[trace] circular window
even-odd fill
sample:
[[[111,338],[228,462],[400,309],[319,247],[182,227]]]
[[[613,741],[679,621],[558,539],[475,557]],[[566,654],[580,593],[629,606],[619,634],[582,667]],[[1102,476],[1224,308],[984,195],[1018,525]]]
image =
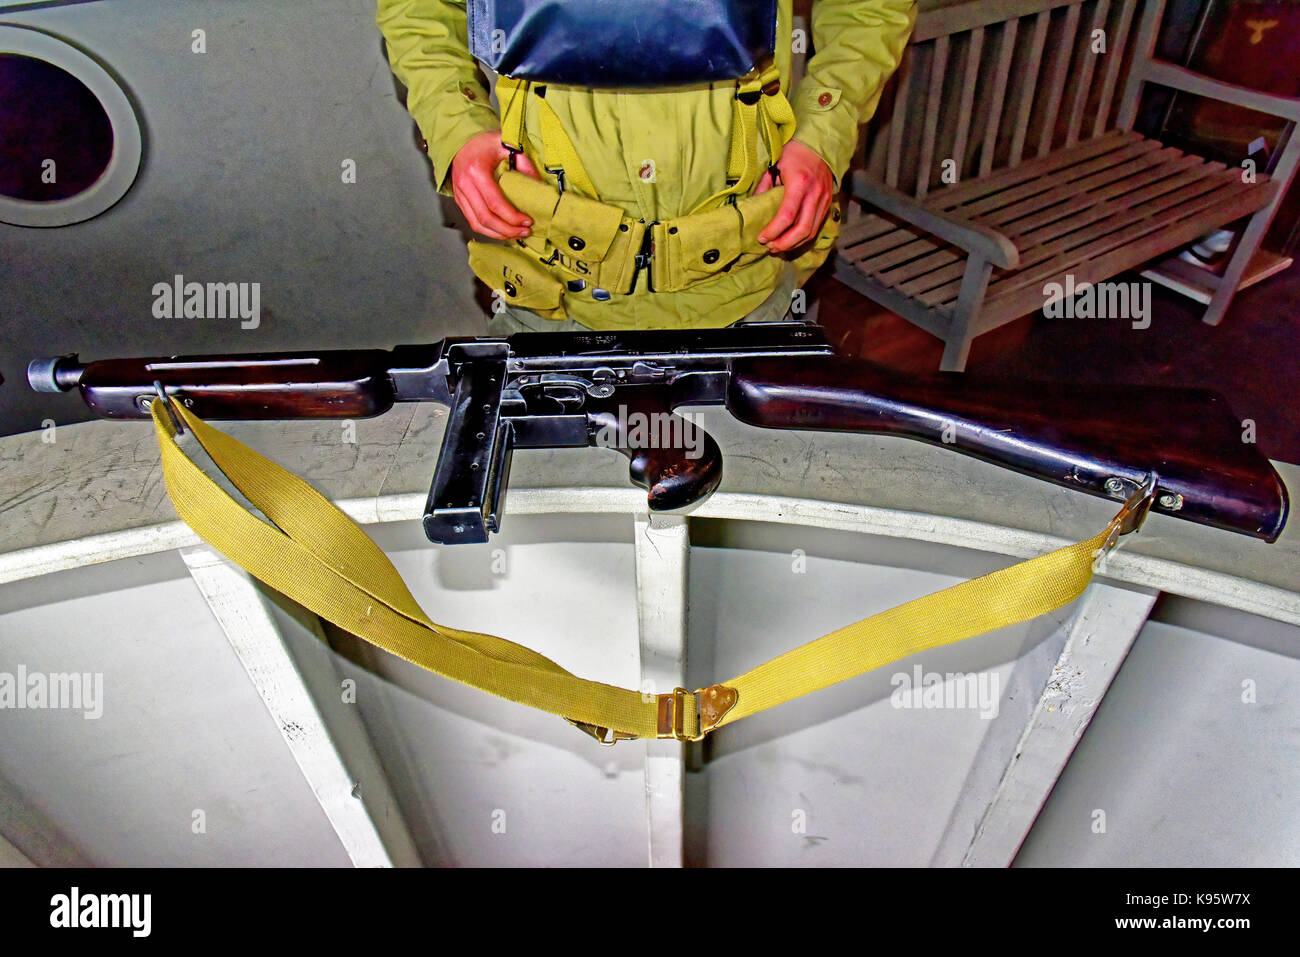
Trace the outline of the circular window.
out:
[[[121,86],[102,67],[83,52],[54,37],[29,29],[0,25],[0,222],[23,226],[54,227],[85,221],[108,209],[128,191],[138,172],[141,155],[141,134],[137,116]]]

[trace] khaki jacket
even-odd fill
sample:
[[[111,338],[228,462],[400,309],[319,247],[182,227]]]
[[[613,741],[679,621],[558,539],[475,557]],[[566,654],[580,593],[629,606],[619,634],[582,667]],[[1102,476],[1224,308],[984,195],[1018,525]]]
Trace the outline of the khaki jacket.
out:
[[[686,215],[725,186],[733,115],[734,83],[715,83],[665,92],[612,92],[548,84],[546,100],[563,126],[602,201],[648,223]],[[789,99],[795,116],[794,138],[826,159],[838,190],[858,145],[859,127],[874,114],[884,84],[899,63],[915,19],[915,0],[812,0],[811,24],[816,53],[806,63],[804,77]],[[465,0],[378,0],[377,22],[385,38],[391,67],[408,90],[407,106],[425,138],[439,192],[451,196],[450,167],[457,152],[473,136],[501,125],[468,47]],[[590,286],[574,293],[567,274],[556,272],[560,307],[548,310],[516,302],[551,318],[571,318],[593,329],[666,328],[724,326],[746,315],[766,299],[790,271],[782,258],[756,246],[732,268],[679,291],[649,293],[641,276],[629,294],[593,298]],[[800,39],[792,36],[792,0],[779,0],[775,57],[784,91],[789,91],[792,44]],[[826,257],[840,225],[837,208],[814,245],[795,260],[800,285]],[[541,142],[536,113],[525,114],[529,143]],[[558,185],[530,149],[530,158],[550,186]],[[493,287],[494,262],[474,270]],[[768,153],[760,137],[757,147],[766,162]]]

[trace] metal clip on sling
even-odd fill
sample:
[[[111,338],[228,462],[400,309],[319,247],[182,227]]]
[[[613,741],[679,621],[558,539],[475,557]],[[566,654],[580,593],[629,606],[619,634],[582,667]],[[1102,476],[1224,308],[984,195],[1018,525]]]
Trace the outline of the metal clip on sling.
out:
[[[580,730],[594,738],[600,744],[611,747],[620,740],[627,740],[636,739],[636,735],[624,732],[612,731],[611,729],[572,719],[565,719]]]
[[[1143,525],[1156,499],[1158,480],[1156,473],[1152,472],[1145,477],[1142,483],[1127,499],[1113,522],[1113,527],[1105,542],[1099,550],[1094,565],[1094,572],[1099,563],[1113,550],[1122,536],[1139,531]]]
[[[154,380],[153,385],[157,397],[157,401],[161,401],[172,423],[176,435],[181,435],[186,432],[179,418],[172,407],[168,396],[159,380]]]

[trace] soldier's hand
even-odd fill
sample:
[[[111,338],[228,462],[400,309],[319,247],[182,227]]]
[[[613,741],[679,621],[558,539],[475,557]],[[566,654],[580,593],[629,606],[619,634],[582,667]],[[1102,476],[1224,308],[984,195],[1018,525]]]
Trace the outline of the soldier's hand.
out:
[[[791,140],[784,147],[778,167],[785,192],[780,208],[758,237],[759,243],[765,243],[771,253],[783,252],[809,241],[817,235],[833,201],[833,175],[827,163],[815,151],[796,140]],[[754,193],[763,193],[773,186],[770,173],[764,173]]]
[[[486,131],[471,138],[457,153],[453,160],[450,177],[454,199],[476,232],[495,239],[509,240],[528,236],[532,221],[511,204],[500,189],[494,175],[497,166],[510,152],[501,145],[501,131]],[[517,155],[516,170],[539,179],[537,170],[523,152]]]

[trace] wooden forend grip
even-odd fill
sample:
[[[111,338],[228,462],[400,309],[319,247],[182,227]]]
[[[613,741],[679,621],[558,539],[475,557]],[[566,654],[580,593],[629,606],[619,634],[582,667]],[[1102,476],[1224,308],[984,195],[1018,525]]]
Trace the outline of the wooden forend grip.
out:
[[[735,360],[725,402],[735,418],[758,427],[897,435],[937,445],[1070,488],[1112,498],[1125,498],[1150,471],[1159,477],[1156,511],[1273,542],[1287,520],[1287,492],[1274,468],[1254,444],[1243,441],[1243,427],[1220,395],[1211,391],[1144,386],[1021,382],[983,379],[963,373],[903,375],[861,360],[832,357],[819,358]]]
[[[390,353],[379,350],[338,350],[307,353],[271,353],[219,356],[185,356],[105,360],[88,363],[81,371],[77,384],[88,407],[103,418],[147,418],[155,380],[170,394],[176,394],[198,417],[222,420],[257,420],[366,417],[381,414],[391,407],[395,398],[388,374]]]

